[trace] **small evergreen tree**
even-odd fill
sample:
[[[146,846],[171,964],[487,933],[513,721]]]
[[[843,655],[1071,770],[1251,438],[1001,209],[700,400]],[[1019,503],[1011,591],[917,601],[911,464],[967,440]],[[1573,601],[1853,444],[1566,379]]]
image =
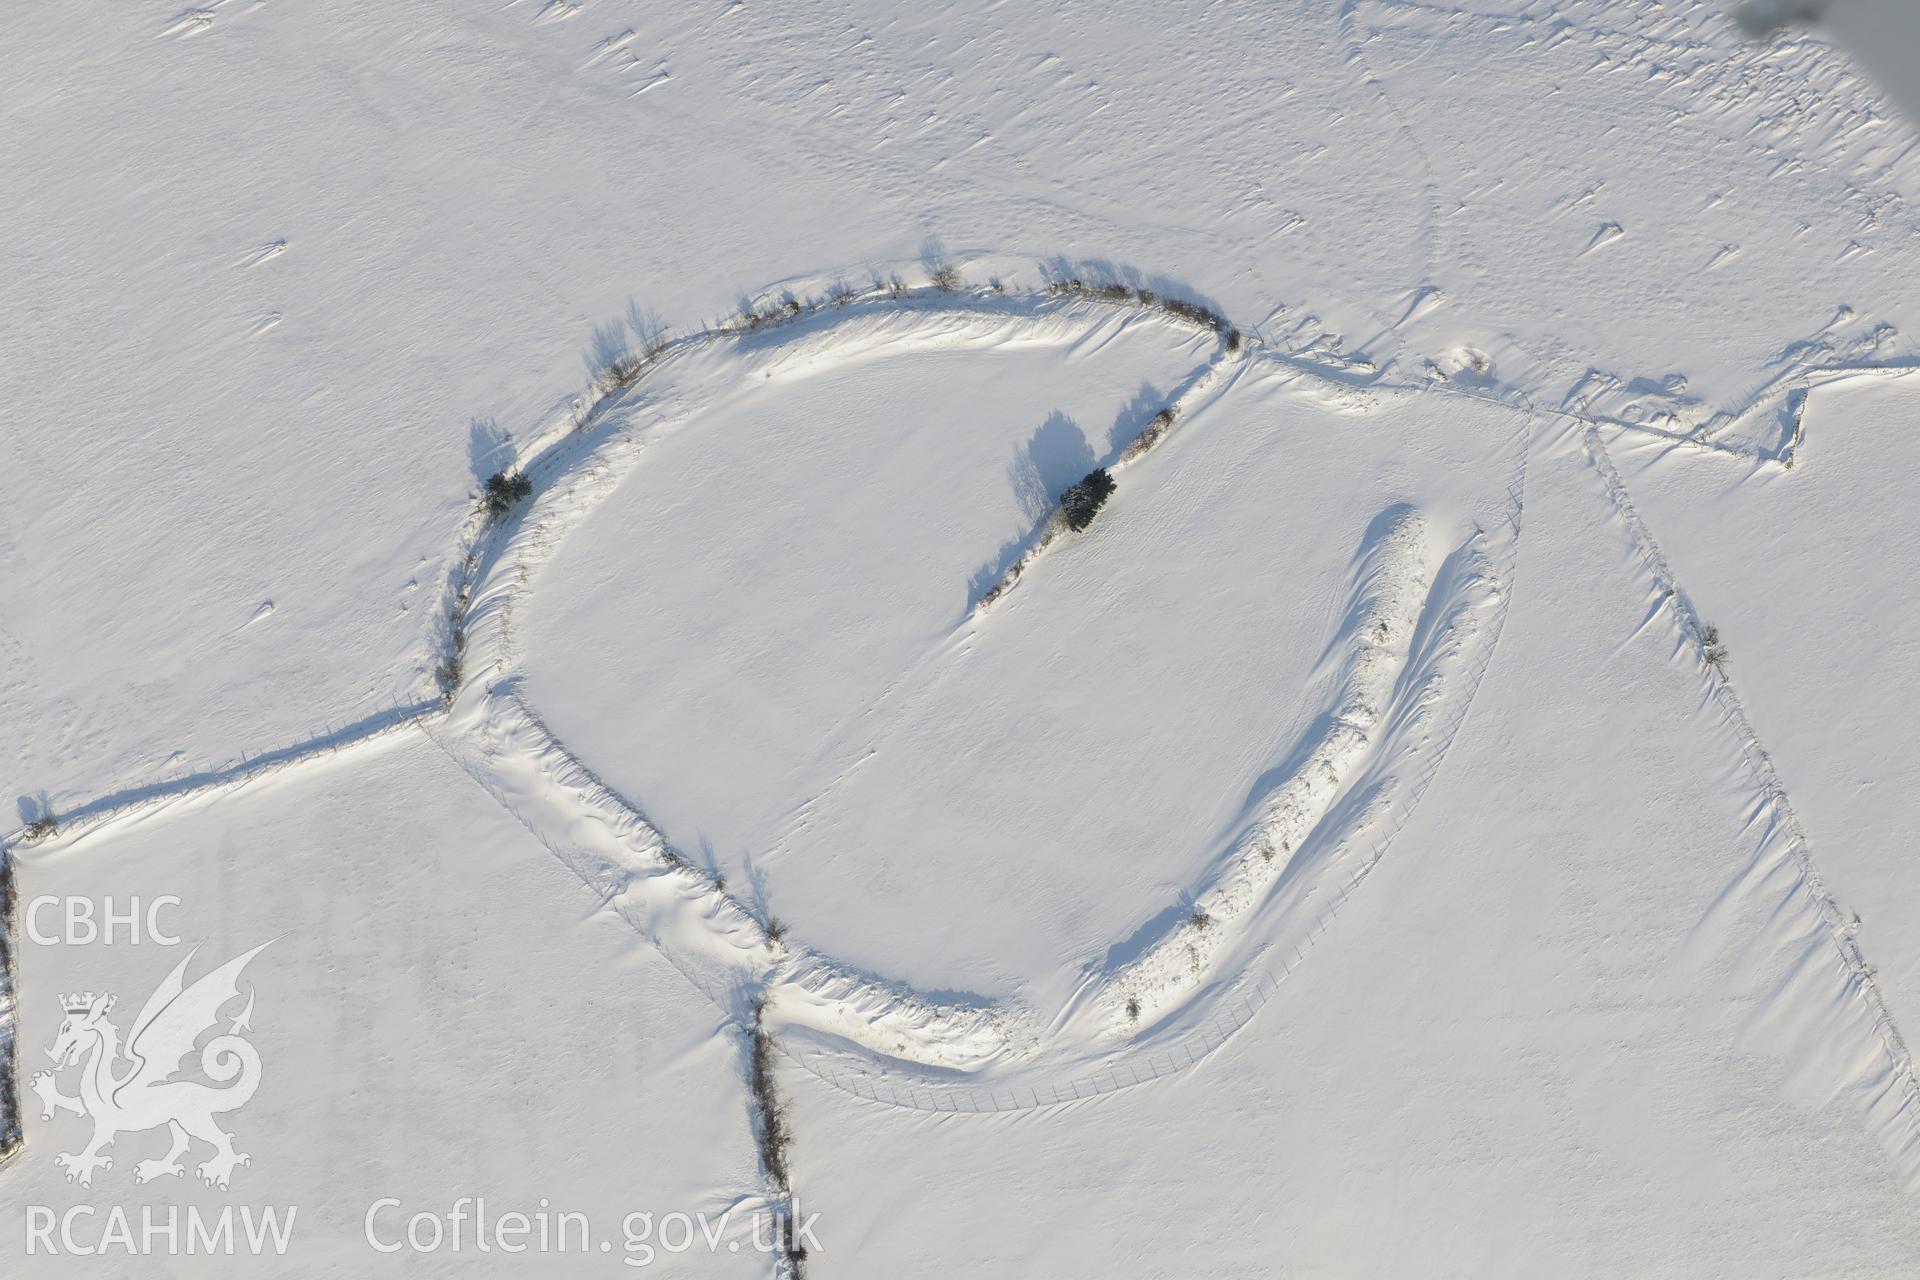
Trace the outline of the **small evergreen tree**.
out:
[[[496,517],[502,515],[532,493],[532,481],[521,473],[498,472],[487,479],[485,486],[484,502],[488,515]]]
[[[1075,531],[1084,530],[1090,523],[1117,486],[1106,469],[1096,469],[1066,490],[1060,500],[1062,513],[1069,528]]]

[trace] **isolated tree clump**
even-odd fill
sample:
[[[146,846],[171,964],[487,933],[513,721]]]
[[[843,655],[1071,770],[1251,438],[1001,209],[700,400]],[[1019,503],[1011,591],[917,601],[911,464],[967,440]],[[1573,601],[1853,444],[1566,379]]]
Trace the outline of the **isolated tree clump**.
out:
[[[1061,496],[1060,502],[1062,514],[1068,527],[1075,531],[1085,530],[1117,486],[1106,469],[1096,469],[1067,489]]]
[[[485,484],[484,502],[488,515],[496,517],[504,514],[518,502],[531,494],[533,486],[529,478],[519,473],[497,472],[488,478]]]

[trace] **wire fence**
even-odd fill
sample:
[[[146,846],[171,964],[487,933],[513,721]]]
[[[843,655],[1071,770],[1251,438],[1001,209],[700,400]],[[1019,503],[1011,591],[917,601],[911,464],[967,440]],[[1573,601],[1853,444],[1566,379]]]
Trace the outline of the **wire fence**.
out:
[[[173,776],[114,790],[58,814],[54,829],[44,835],[27,826],[0,838],[7,847],[35,844],[41,840],[68,839],[91,831],[127,814],[159,804],[233,787],[396,732],[445,709],[441,700],[409,701],[396,699],[368,715],[339,726],[323,726],[289,745],[258,751],[245,751],[224,762],[187,767]]]
[[[1851,983],[1860,993],[1901,1088],[1914,1142],[1920,1142],[1920,1083],[1907,1042],[1893,1018],[1874,973],[1851,930],[1849,916],[1827,888],[1825,877],[1814,859],[1808,835],[1730,677],[1702,662],[1702,673],[1737,742],[1739,754],[1760,795],[1762,809],[1777,813],[1789,852]],[[1597,430],[1589,427],[1585,436],[1585,446],[1611,501],[1633,537],[1649,573],[1671,603],[1684,630],[1704,651],[1710,630],[1680,584],[1664,552],[1643,519]],[[1773,837],[1770,830],[1761,836],[1763,843]]]

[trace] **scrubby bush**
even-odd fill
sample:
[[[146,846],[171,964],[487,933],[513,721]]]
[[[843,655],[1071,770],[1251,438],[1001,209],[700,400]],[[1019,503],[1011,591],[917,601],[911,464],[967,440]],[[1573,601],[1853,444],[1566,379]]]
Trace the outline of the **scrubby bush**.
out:
[[[750,1096],[759,1120],[759,1146],[762,1163],[768,1182],[777,1190],[784,1193],[789,1189],[788,1157],[792,1136],[785,1105],[778,1095],[774,1075],[772,1034],[764,1027],[765,1000],[756,1000],[752,1008],[751,1039],[748,1086]]]
[[[944,264],[935,268],[930,275],[930,281],[935,288],[943,292],[951,292],[960,287],[961,276],[957,268]]]
[[[1060,497],[1061,510],[1067,526],[1074,531],[1085,530],[1117,486],[1106,469],[1096,469],[1067,489]]]
[[[604,374],[604,382],[610,390],[623,390],[636,384],[646,364],[642,357],[632,354],[624,354],[609,361]]]
[[[1163,299],[1160,305],[1164,311],[1176,317],[1223,334],[1230,332],[1230,327],[1224,316],[1206,307],[1180,299]],[[1237,347],[1237,338],[1232,340]]]
[[[434,673],[437,686],[446,702],[451,703],[460,688],[464,672],[463,658],[457,653],[444,658],[437,666]]]
[[[1143,431],[1127,446],[1121,457],[1121,462],[1131,462],[1158,444],[1170,431],[1177,417],[1177,409],[1171,405],[1158,411]]]
[[[498,472],[489,477],[485,483],[484,502],[488,515],[494,517],[502,516],[516,504],[531,494],[533,486],[529,478],[518,472]]]
[[[747,301],[742,304],[740,315],[735,327],[751,332],[790,320],[797,316],[802,308],[798,300],[790,296],[780,301],[769,303],[764,308]]]
[[[27,824],[24,834],[26,839],[32,841],[50,838],[58,834],[58,822],[52,814],[43,814]]]
[[[1077,277],[1066,277],[1049,280],[1048,291],[1053,296],[1083,297],[1093,300],[1112,303],[1123,303],[1137,300],[1146,305],[1153,305],[1157,297],[1149,290],[1136,290],[1118,282],[1088,283]]]
[[[801,1233],[795,1226],[790,1212],[780,1218],[785,1254],[790,1265],[790,1272],[794,1280],[804,1280],[804,1266],[809,1255]]]

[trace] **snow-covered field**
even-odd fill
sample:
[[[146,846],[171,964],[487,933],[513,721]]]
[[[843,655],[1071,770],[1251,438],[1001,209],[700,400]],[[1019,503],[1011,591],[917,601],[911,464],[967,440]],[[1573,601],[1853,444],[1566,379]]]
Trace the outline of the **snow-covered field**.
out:
[[[1749,41],[1722,5],[1623,0],[978,6],[850,3],[135,4],[85,0],[0,14],[4,251],[0,660],[7,798],[0,961],[0,1251],[8,1275],[727,1275],[1904,1276],[1920,1265],[1920,1091],[1906,1034],[1920,1023],[1920,873],[1911,868],[1919,561],[1906,528],[1920,362],[1920,129],[1817,32]],[[1085,529],[1068,528],[1060,497],[1097,468],[1115,487]]]

